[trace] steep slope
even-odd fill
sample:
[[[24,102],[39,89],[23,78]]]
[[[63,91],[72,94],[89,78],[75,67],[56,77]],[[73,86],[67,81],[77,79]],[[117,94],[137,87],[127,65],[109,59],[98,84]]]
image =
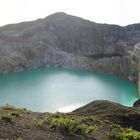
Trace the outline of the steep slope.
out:
[[[39,19],[35,21],[19,23],[20,24],[7,25],[0,28],[0,73],[5,73],[11,71],[17,71],[21,70],[25,68],[34,67],[62,67],[71,68],[88,69],[97,71],[106,72],[120,76],[124,78],[128,79],[135,80],[135,76],[130,76],[133,75],[129,70],[128,60],[124,56],[127,50],[133,46],[140,41],[140,24],[131,25],[124,27],[119,26],[115,25],[99,24],[77,17],[65,14],[66,13],[56,13],[49,16],[44,19]]]

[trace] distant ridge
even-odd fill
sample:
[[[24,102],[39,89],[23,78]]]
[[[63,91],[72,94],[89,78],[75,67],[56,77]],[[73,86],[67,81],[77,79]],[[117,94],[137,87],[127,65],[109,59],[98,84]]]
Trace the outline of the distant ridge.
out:
[[[86,69],[104,72],[106,72],[124,77],[127,79],[128,75],[130,75],[130,71],[124,72],[127,66],[124,65],[123,61],[127,61],[122,58],[125,54],[127,50],[132,49],[134,45],[140,42],[140,24],[135,24],[123,27],[116,25],[100,24],[83,19],[78,17],[72,16],[62,12],[58,12],[51,15],[43,19],[39,19],[35,21],[25,22],[20,23],[16,24],[7,25],[0,28],[0,73],[6,73],[10,71],[18,71],[30,67],[58,67],[73,68]]]

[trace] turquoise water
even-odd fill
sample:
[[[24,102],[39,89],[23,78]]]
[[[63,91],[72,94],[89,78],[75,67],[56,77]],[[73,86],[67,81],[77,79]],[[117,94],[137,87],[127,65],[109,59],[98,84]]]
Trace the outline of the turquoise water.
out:
[[[13,105],[17,107],[25,107],[33,111],[37,111],[42,112],[46,111],[53,112],[58,111],[67,112],[86,104],[94,100],[108,100],[123,104],[123,105],[132,106],[133,102],[138,98],[137,88],[136,84],[131,83],[129,82],[110,75],[86,71],[76,70],[70,70],[51,68],[48,69],[43,68],[39,69],[32,69],[17,73],[12,73],[5,75],[0,75],[0,105],[4,105],[8,103],[8,104]]]

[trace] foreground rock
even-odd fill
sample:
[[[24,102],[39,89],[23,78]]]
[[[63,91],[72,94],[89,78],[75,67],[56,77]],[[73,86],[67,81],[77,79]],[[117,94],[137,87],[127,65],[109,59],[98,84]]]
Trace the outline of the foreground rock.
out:
[[[138,99],[134,104],[133,106],[137,108],[140,107],[140,99]]]
[[[91,103],[72,112],[67,114],[61,113],[37,113],[28,111],[25,109],[17,109],[11,106],[5,106],[0,108],[0,139],[7,140],[7,139],[28,140],[84,140],[109,140],[113,140],[117,139],[124,140],[124,139],[131,140],[135,138],[135,140],[140,140],[140,111],[135,108],[130,108],[122,106],[122,105],[107,101],[95,101]]]
[[[123,27],[115,25],[99,24],[85,20],[81,18],[68,15],[64,13],[56,13],[51,15],[44,19],[39,19],[35,21],[21,23],[17,24],[7,25],[0,28],[0,73],[6,73],[10,71],[18,71],[22,70],[26,68],[47,67],[58,67],[80,69],[85,69],[97,71],[110,73],[129,80],[133,81],[137,81],[137,72],[131,66],[129,59],[129,55],[127,53],[134,45],[140,41],[140,24],[136,24]]]

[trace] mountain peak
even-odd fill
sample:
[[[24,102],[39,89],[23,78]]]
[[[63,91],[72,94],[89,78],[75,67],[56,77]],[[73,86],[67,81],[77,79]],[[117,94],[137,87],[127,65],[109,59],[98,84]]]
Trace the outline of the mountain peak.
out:
[[[50,15],[45,18],[45,19],[54,18],[58,18],[66,16],[67,14],[63,12],[57,12],[55,13]]]

